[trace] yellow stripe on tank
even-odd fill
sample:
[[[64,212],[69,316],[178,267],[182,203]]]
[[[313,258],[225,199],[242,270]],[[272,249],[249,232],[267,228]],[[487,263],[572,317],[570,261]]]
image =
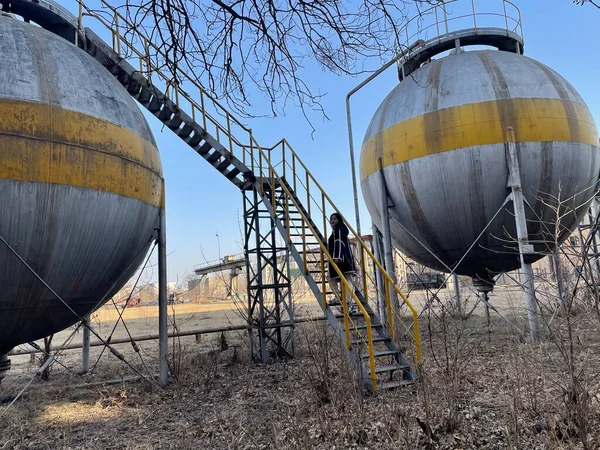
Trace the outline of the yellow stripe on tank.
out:
[[[159,154],[153,144],[129,129],[89,115],[69,110],[63,109],[58,106],[12,99],[0,99],[0,134],[11,134],[42,139],[54,142],[84,147],[92,150],[104,152],[135,162],[159,174],[162,172]]]
[[[432,154],[481,145],[504,143],[505,130],[506,126],[514,126],[517,142],[541,142],[545,141],[576,142],[599,146],[598,132],[589,110],[583,105],[565,100],[551,99],[506,99],[462,105],[444,109],[412,118],[394,125],[373,136],[363,145],[360,164],[360,175],[363,180],[378,170],[377,160],[381,156],[384,167]]]
[[[27,138],[0,135],[0,179],[28,182],[60,184],[111,193],[139,200],[158,207],[162,204],[162,181],[160,176],[135,163],[100,152],[91,151],[85,148]]]
[[[5,99],[0,99],[0,179],[69,185],[112,193],[136,199],[157,206],[161,206],[161,166],[158,152],[152,144],[129,129],[83,114],[44,104]]]

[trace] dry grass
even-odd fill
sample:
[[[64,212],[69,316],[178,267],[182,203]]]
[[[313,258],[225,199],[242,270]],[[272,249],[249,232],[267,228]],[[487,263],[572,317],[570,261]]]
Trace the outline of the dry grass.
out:
[[[560,354],[552,342],[532,345],[521,342],[500,318],[493,316],[492,328],[488,335],[483,317],[474,316],[467,321],[434,319],[425,335],[425,363],[420,372],[421,382],[413,387],[368,396],[355,378],[351,363],[342,356],[338,345],[322,322],[304,324],[299,330],[296,359],[262,366],[250,363],[242,350],[232,359],[233,346],[221,353],[201,354],[197,346],[187,344],[179,381],[164,391],[140,382],[109,387],[73,388],[67,387],[82,381],[57,369],[52,373],[54,390],[38,390],[16,404],[0,421],[1,449],[107,448],[148,449],[152,448],[279,449],[309,448],[438,449],[523,449],[584,448],[565,398],[567,367],[560,361]],[[585,372],[591,374],[600,372],[598,323],[579,316],[577,336],[586,344]],[[588,401],[588,449],[600,441],[598,393],[590,391]]]

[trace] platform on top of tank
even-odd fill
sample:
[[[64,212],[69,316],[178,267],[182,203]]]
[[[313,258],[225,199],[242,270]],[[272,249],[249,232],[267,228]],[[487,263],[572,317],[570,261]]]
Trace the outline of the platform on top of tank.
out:
[[[521,37],[515,33],[508,32],[507,30],[499,28],[482,28],[480,29],[468,29],[452,32],[426,42],[423,46],[417,48],[409,57],[398,64],[398,76],[400,81],[418,69],[424,62],[437,55],[445,51],[450,50],[456,47],[456,39],[460,39],[460,47],[477,45],[494,47],[502,51],[522,54],[524,45]]]

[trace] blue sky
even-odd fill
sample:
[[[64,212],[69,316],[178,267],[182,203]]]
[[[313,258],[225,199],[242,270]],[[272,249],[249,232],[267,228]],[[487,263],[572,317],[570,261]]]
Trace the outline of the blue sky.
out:
[[[195,153],[151,115],[146,113],[161,152],[167,192],[167,216],[168,278],[174,281],[193,269],[194,265],[242,251],[242,197],[240,192],[209,164]],[[304,72],[305,81],[316,91],[327,94],[321,102],[330,120],[324,120],[317,112],[310,116],[316,131],[311,134],[311,128],[299,109],[289,104],[285,116],[272,119],[251,119],[243,121],[251,127],[261,146],[270,146],[283,137],[290,142],[337,205],[349,218],[354,217],[353,208],[345,106],[345,94],[366,77],[337,76],[326,72],[315,64],[307,66]],[[580,7],[567,0],[513,0],[520,8],[523,20],[526,55],[542,62],[563,75],[579,92],[586,101],[597,123],[600,124],[600,60],[597,48],[600,11],[591,6]],[[359,149],[362,138],[371,117],[382,100],[398,82],[393,68],[353,97],[353,122],[355,146]],[[361,198],[361,221],[364,234],[370,233],[370,219]],[[256,111],[264,111],[268,106],[256,95]],[[68,0],[64,5],[77,12],[73,2]],[[498,0],[478,0],[476,4],[492,3]],[[85,25],[94,28],[93,21],[88,21]]]

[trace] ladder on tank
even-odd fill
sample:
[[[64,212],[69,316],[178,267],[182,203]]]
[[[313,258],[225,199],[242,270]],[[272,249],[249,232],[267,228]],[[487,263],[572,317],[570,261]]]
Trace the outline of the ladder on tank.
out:
[[[102,5],[113,14],[112,23],[100,20],[112,35],[112,46],[108,45],[90,29],[81,27],[81,13],[77,27],[80,46],[104,66],[136,100],[242,191],[256,193],[301,271],[333,330],[356,365],[367,389],[392,388],[414,380],[414,365],[421,362],[420,336],[417,312],[387,273],[360,236],[350,227],[351,237],[356,239],[358,251],[357,264],[360,268],[362,283],[353,293],[342,276],[342,296],[353,300],[359,310],[358,314],[350,315],[345,301],[340,308],[332,308],[327,301],[327,268],[332,259],[326,245],[328,212],[338,211],[329,197],[287,141],[283,140],[271,148],[261,147],[248,129],[215,100],[211,98],[195,80],[177,68],[177,85],[151,61],[158,54],[163,62],[168,60],[167,56],[112,6],[101,0]],[[377,287],[386,304],[387,320],[383,324],[370,306],[378,295],[368,287],[369,267],[380,269],[384,286]],[[393,293],[411,310],[405,323],[392,306]],[[410,345],[406,347],[414,362],[412,367],[395,342],[396,329]],[[136,68],[127,61],[136,61]]]

